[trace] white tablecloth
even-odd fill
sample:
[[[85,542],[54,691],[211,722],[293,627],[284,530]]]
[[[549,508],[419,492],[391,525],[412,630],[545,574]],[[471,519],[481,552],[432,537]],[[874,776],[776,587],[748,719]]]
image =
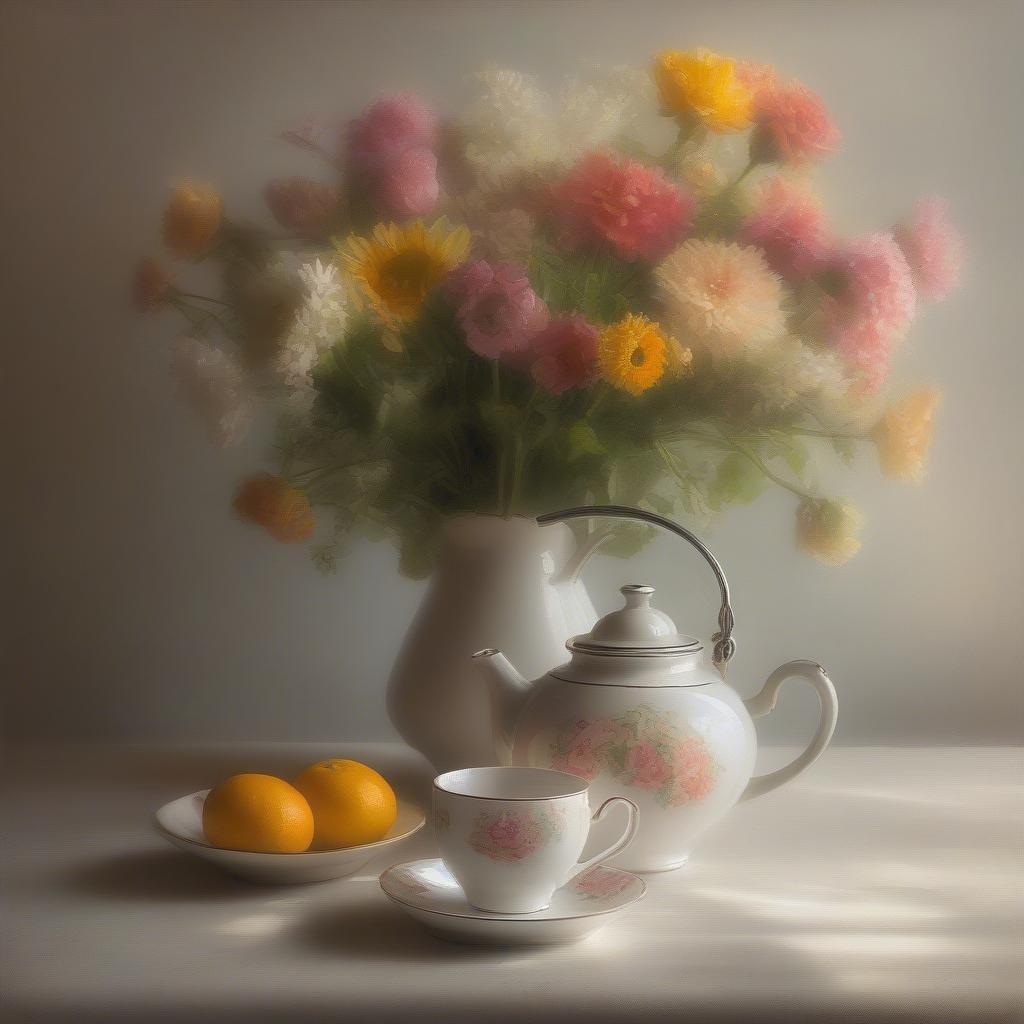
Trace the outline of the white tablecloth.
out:
[[[350,879],[304,887],[266,889],[235,881],[168,845],[150,828],[151,813],[162,803],[244,769],[288,773],[321,756],[346,755],[376,764],[412,798],[427,799],[429,771],[418,757],[399,745],[14,748],[4,753],[1,1004],[6,1020],[92,1022],[236,1021],[293,1024],[314,1020],[366,1022],[463,1021],[709,1022],[735,1020],[757,1024],[806,1020],[1021,1021],[1024,969],[1022,922],[1022,754],[1008,749],[833,749],[804,776],[777,792],[738,807],[700,847],[686,870],[648,877],[649,895],[633,912],[575,946],[543,950],[499,950],[457,946],[431,937],[384,899],[375,879],[389,861],[433,854],[428,831]],[[767,751],[766,766],[784,754]]]

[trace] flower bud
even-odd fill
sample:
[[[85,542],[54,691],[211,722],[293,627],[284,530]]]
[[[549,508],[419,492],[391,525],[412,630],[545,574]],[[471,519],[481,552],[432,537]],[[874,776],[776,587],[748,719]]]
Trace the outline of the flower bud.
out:
[[[855,535],[863,523],[863,516],[853,505],[843,500],[804,498],[798,506],[796,516],[796,534],[797,546],[823,563],[830,565],[840,565],[846,562],[860,550],[861,544]]]
[[[163,237],[168,248],[177,255],[195,258],[205,255],[221,227],[223,202],[219,193],[211,186],[199,183],[184,183],[175,189],[165,209],[163,219]]]
[[[286,543],[305,540],[312,534],[315,524],[313,514],[308,500],[304,493],[290,485],[280,476],[263,473],[251,476],[242,481],[236,493],[233,503],[234,512],[241,518],[266,528],[276,540]]]

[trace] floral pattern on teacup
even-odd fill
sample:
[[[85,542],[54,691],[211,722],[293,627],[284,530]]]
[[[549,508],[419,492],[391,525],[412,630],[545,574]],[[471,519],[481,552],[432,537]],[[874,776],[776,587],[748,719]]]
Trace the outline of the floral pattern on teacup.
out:
[[[525,809],[521,811],[504,810],[492,813],[484,812],[478,815],[468,841],[474,850],[493,860],[511,862],[522,860],[543,847],[550,841],[562,837],[566,826],[566,808],[549,807],[542,809]]]
[[[600,866],[596,866],[579,875],[573,882],[573,887],[576,893],[586,900],[604,902],[610,900],[621,893],[630,883],[632,876],[625,872]]]
[[[441,808],[434,809],[434,827],[437,832],[445,832],[449,830],[451,824],[449,811]]]
[[[665,807],[674,807],[707,797],[713,790],[717,779],[718,767],[703,738],[695,734],[684,734],[674,722],[672,715],[645,704],[634,707],[615,717],[573,720],[563,725],[549,751],[551,767],[592,780],[603,772],[619,782],[652,792],[658,803]]]

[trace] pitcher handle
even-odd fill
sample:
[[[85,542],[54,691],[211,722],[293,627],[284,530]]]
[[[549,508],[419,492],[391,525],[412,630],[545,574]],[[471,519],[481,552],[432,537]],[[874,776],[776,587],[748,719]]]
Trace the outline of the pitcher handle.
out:
[[[554,581],[560,583],[565,582],[573,584],[577,581],[585,565],[589,560],[608,539],[614,536],[614,530],[609,528],[595,530],[592,534],[582,541],[577,549],[570,557],[565,565],[554,577]]]
[[[713,554],[693,533],[670,519],[651,512],[626,506],[609,505],[605,506],[582,506],[540,515],[536,520],[539,525],[575,518],[605,517],[633,519],[657,526],[686,540],[697,549],[714,572],[720,589],[721,603],[718,618],[719,630],[711,637],[714,642],[713,663],[724,677],[728,662],[735,655],[736,643],[732,636],[734,617],[730,601],[729,587],[723,569]],[[595,545],[585,544],[582,550],[586,553],[576,569],[582,568],[582,564],[606,537],[602,536]]]
[[[625,849],[632,841],[636,834],[639,823],[639,809],[633,801],[621,796],[615,796],[604,801],[590,819],[591,826],[603,819],[609,808],[616,803],[621,803],[627,806],[628,820],[626,828],[617,841],[601,852],[585,861],[579,862],[572,867],[563,885],[567,883],[586,870],[610,858]]]
[[[741,801],[762,795],[786,783],[801,773],[820,757],[830,742],[837,721],[838,697],[833,684],[821,665],[810,660],[795,660],[782,665],[772,673],[759,693],[743,702],[752,718],[764,717],[775,708],[782,684],[790,678],[802,678],[811,684],[819,698],[820,712],[817,728],[808,747],[789,764],[779,769],[751,779],[741,797]]]

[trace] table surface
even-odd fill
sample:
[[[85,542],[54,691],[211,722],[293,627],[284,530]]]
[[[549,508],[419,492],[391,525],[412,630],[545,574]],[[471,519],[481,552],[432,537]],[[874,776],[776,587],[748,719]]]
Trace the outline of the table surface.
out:
[[[5,1019],[21,1021],[283,1021],[523,1021],[722,1021],[878,1020],[1021,1021],[1022,1000],[1022,752],[1010,749],[832,749],[809,772],[777,792],[737,807],[700,846],[687,869],[648,877],[648,896],[634,911],[574,946],[533,950],[486,949],[446,943],[429,935],[381,895],[376,875],[392,861],[433,855],[427,830],[349,879],[301,887],[264,888],[237,881],[166,844],[151,828],[151,813],[162,803],[245,769],[287,774],[321,756],[348,755],[376,765],[412,800],[427,800],[430,772],[418,756],[398,745],[288,745],[14,748],[4,752],[1,999]],[[786,754],[767,750],[766,768]]]

